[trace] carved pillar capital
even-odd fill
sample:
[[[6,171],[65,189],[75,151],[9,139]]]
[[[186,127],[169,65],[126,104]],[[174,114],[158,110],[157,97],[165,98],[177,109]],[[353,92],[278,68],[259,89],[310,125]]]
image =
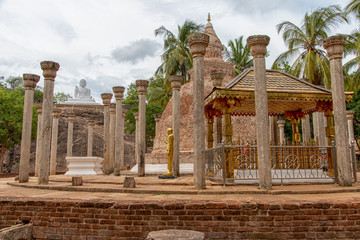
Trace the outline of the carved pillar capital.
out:
[[[122,86],[115,86],[111,89],[113,89],[115,99],[118,100],[122,100],[124,95],[125,88]]]
[[[136,122],[137,120],[138,122],[139,117],[139,113],[137,112],[133,112],[133,114]]]
[[[59,118],[60,115],[62,111],[60,110],[62,109],[54,109],[52,114],[53,116],[53,118]]]
[[[169,80],[171,84],[171,88],[175,90],[179,90],[181,87],[181,83],[183,80],[183,76],[179,75],[171,75],[169,78]]]
[[[224,78],[224,76],[225,76],[223,72],[214,72],[210,74],[212,82],[213,82],[213,86],[216,87],[220,87],[222,86],[222,82]]]
[[[337,58],[342,58],[342,55],[344,51],[344,46],[346,42],[346,37],[342,35],[335,35],[337,36],[332,36],[327,38],[323,41],[323,45],[326,50],[327,50],[327,54],[330,60]]]
[[[40,79],[40,76],[33,74],[23,74],[24,86],[26,90],[34,90],[36,86]]]
[[[247,44],[250,48],[251,55],[255,58],[261,58],[265,57],[267,51],[266,47],[268,46],[270,39],[271,38],[266,35],[254,35],[247,38]]]
[[[206,52],[206,47],[208,46],[209,40],[209,36],[205,34],[201,33],[193,33],[188,37],[188,41],[190,46],[192,56],[195,57],[200,56],[204,56]]]
[[[351,120],[351,122],[354,118],[355,111],[353,110],[347,110],[346,112],[346,116],[347,120]]]
[[[54,80],[56,76],[57,72],[58,71],[60,67],[59,63],[58,63],[51,61],[44,61],[40,63],[41,67],[42,71],[43,69],[43,75],[45,79],[50,80]]]
[[[111,104],[111,100],[113,95],[112,93],[102,93],[101,96],[103,103],[103,105],[107,106]]]
[[[148,86],[149,85],[149,81],[147,80],[136,80],[136,84],[137,90],[140,95],[145,94]]]

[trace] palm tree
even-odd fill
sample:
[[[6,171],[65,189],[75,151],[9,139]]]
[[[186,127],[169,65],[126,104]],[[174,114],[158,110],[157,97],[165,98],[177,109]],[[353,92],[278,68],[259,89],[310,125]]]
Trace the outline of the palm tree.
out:
[[[239,75],[243,70],[252,66],[253,65],[249,47],[245,44],[243,42],[243,36],[238,37],[240,38],[234,40],[234,41],[230,40],[228,43],[228,47],[224,46],[224,53],[225,61],[235,63],[235,67],[234,72],[235,72],[235,76]]]
[[[151,77],[147,93],[147,99],[149,104],[155,104],[159,106],[163,110],[164,110],[168,102],[172,96],[171,87],[171,85],[169,81],[165,78],[161,76],[156,76],[152,78]]]
[[[330,29],[337,26],[343,22],[347,22],[347,19],[344,13],[342,13],[340,7],[335,5],[325,8],[320,8],[314,11],[315,12],[306,13],[302,25],[298,26],[291,22],[287,21],[281,23],[277,25],[277,29],[278,33],[282,32],[283,39],[288,48],[288,50],[280,55],[273,63],[273,68],[284,62],[295,58],[295,60],[291,66],[290,73],[296,76],[309,79],[310,82],[317,85],[325,84],[327,88],[331,88],[329,62],[325,52],[321,47],[322,41],[328,37],[328,33]]]
[[[184,78],[184,84],[189,78],[188,70],[192,68],[192,56],[189,48],[188,41],[188,36],[194,32],[198,32],[203,30],[203,24],[197,24],[190,20],[185,20],[184,24],[181,26],[178,25],[178,32],[177,36],[163,26],[162,26],[155,30],[155,36],[161,35],[164,39],[164,53],[161,55],[162,63],[156,71],[155,75],[162,75],[167,79],[170,75],[181,74]]]
[[[344,48],[344,52],[345,56],[351,55],[355,55],[355,57],[344,64],[343,69],[344,67],[345,77],[345,86],[346,90],[351,91],[358,92],[360,85],[360,30],[356,30],[351,33],[351,34],[347,36],[347,42]]]
[[[360,0],[352,0],[345,8],[346,13],[356,13],[354,14],[358,17],[356,18],[360,18]]]

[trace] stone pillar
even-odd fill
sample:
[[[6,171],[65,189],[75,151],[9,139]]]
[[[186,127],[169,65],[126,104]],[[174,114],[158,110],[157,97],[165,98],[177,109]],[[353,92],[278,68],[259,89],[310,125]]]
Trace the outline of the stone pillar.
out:
[[[196,189],[202,189],[206,188],[205,181],[205,136],[204,131],[205,127],[204,104],[204,57],[209,40],[209,36],[205,34],[199,33],[192,33],[188,38],[188,40],[193,58],[193,75],[194,79],[193,88],[193,105],[194,127],[194,173],[193,173],[195,185]]]
[[[94,120],[90,120],[89,122],[88,120],[88,135],[87,152],[87,156],[89,157],[93,156],[93,128],[95,124],[95,121]]]
[[[265,47],[269,44],[270,38],[265,35],[258,35],[256,36],[251,36],[247,39],[247,43],[250,48],[251,55],[253,56],[254,74],[255,90],[256,130],[258,158],[259,187],[263,189],[271,189],[272,185],[271,172],[270,151],[269,140],[269,131],[268,102],[267,95],[266,76],[265,55],[267,51]]]
[[[71,157],[73,153],[73,126],[75,118],[75,115],[73,113],[69,113],[71,114],[68,114],[68,128],[67,145],[67,157]]]
[[[277,121],[279,132],[279,140],[280,140],[279,144],[281,145],[285,145],[285,133],[284,128],[285,124],[285,120],[279,120]]]
[[[110,106],[110,121],[109,130],[110,128],[109,137],[109,143],[110,161],[110,173],[112,173],[114,172],[115,160],[115,135],[116,111],[116,105],[112,103]]]
[[[346,111],[346,116],[348,125],[346,126],[348,126],[348,130],[349,144],[351,147],[351,142],[355,140],[354,133],[353,123],[354,115],[355,112],[353,110],[350,110]]]
[[[37,125],[37,131],[36,148],[36,152],[35,169],[35,176],[38,177],[39,169],[40,154],[41,140],[41,134],[42,110],[42,103],[36,103],[35,105],[37,109],[38,114]]]
[[[140,162],[138,149],[139,145],[139,140],[138,142],[139,136],[139,117],[138,112],[133,112],[133,113],[135,120],[135,157],[136,163],[138,166],[139,169],[139,162]]]
[[[116,113],[115,134],[115,160],[114,171],[114,175],[118,176],[120,175],[120,171],[124,168],[124,144],[122,144],[124,140],[124,127],[122,119],[122,102],[124,94],[125,88],[121,86],[117,86],[113,87],[114,96],[116,100]]]
[[[169,80],[171,84],[172,90],[173,88],[172,99],[173,99],[172,106],[172,126],[174,139],[173,146],[174,146],[173,153],[172,171],[173,175],[179,177],[180,175],[180,116],[180,94],[181,82],[183,81],[183,77],[180,75],[169,76]]]
[[[122,128],[122,133],[123,137],[121,139],[123,140],[120,143],[120,152],[122,153],[120,165],[120,170],[124,170],[126,169],[125,162],[125,139],[124,139],[125,119],[127,112],[127,110],[123,108],[122,111],[122,118],[121,122]]]
[[[38,184],[48,184],[49,178],[50,156],[51,131],[52,117],[53,104],[54,86],[54,81],[58,70],[60,66],[58,63],[50,61],[41,61],[41,67],[43,71],[44,81],[43,101],[42,112],[41,142],[40,153]]]
[[[103,170],[106,175],[110,174],[111,167],[110,164],[110,160],[109,141],[110,113],[109,114],[111,100],[112,98],[112,94],[110,93],[102,93],[101,96],[104,107],[104,146],[103,159],[104,157],[103,166]]]
[[[32,118],[33,111],[34,91],[36,85],[40,79],[40,76],[32,74],[23,74],[23,76],[25,91],[24,101],[23,116],[22,134],[21,143],[20,164],[19,169],[19,182],[28,182],[29,177],[30,155],[31,140]]]
[[[146,92],[149,82],[148,80],[136,80],[136,84],[138,93],[139,101],[139,125],[138,152],[138,156],[139,160],[138,169],[138,176],[141,177],[145,176],[145,162],[146,140],[146,131],[145,133],[146,125],[146,101],[145,97]]]
[[[337,168],[339,180],[339,184],[342,186],[351,186],[352,184],[351,165],[349,153],[349,148],[347,132],[346,119],[346,110],[344,89],[344,85],[342,63],[342,56],[344,48],[346,41],[346,37],[341,35],[336,35],[328,38],[323,41],[323,45],[327,52],[330,62],[330,66],[332,86],[332,93],[335,125]]]
[[[51,147],[50,166],[50,175],[56,175],[56,171],[57,161],[56,163],[57,155],[57,151],[58,133],[58,126],[59,116],[61,112],[61,110],[59,109],[54,109],[53,111],[53,115],[52,134]]]
[[[222,142],[222,117],[223,116],[219,115],[215,117],[215,141],[216,145]],[[222,82],[224,77],[224,73],[222,72],[215,72],[210,74],[213,84],[214,87],[220,87],[222,86]]]
[[[156,123],[155,128],[155,132],[156,132],[158,125],[161,119],[162,114],[154,114],[154,118]]]
[[[305,145],[309,145],[311,141],[311,134],[310,119],[309,115],[306,115],[305,118],[302,119],[302,136],[303,142]]]

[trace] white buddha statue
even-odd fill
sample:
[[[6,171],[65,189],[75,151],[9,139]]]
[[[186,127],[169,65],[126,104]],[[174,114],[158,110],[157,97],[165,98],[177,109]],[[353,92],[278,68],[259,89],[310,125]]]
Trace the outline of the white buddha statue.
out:
[[[86,81],[85,79],[81,79],[79,83],[79,86],[81,87],[76,86],[75,88],[74,95],[74,99],[88,99],[88,100],[92,99],[91,94],[91,90],[87,88],[86,87]]]
[[[100,103],[96,103],[94,99],[91,96],[91,90],[88,88],[86,88],[86,81],[85,79],[81,79],[79,82],[79,86],[76,86],[74,92],[74,97],[63,103],[66,104],[86,104],[97,105]]]

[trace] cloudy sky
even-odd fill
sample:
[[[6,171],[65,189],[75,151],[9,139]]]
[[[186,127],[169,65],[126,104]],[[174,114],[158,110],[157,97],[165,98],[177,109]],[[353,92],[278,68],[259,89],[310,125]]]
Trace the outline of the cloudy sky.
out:
[[[333,4],[338,4],[343,8],[349,1],[343,0],[202,0],[75,0],[50,1],[46,0],[0,0],[0,77],[18,76],[24,73],[33,73],[41,75],[40,62],[44,60],[51,60],[60,63],[60,68],[55,83],[55,92],[63,91],[72,95],[74,88],[82,78],[86,79],[89,87],[92,91],[92,95],[99,103],[101,92],[112,92],[112,86],[126,86],[137,79],[148,79],[153,76],[156,68],[160,65],[163,39],[154,35],[154,30],[162,25],[173,32],[177,33],[177,25],[181,25],[185,19],[190,19],[198,23],[206,23],[207,15],[210,11],[214,28],[223,44],[242,35],[246,38],[251,35],[258,34],[268,34],[271,38],[269,47],[270,55],[266,60],[269,68],[273,61],[285,48],[281,37],[277,32],[275,26],[281,22],[287,20],[299,25],[306,12]],[[350,25],[343,24],[332,33],[349,33],[358,26],[358,22],[353,19]],[[38,84],[43,87],[43,77]]]

